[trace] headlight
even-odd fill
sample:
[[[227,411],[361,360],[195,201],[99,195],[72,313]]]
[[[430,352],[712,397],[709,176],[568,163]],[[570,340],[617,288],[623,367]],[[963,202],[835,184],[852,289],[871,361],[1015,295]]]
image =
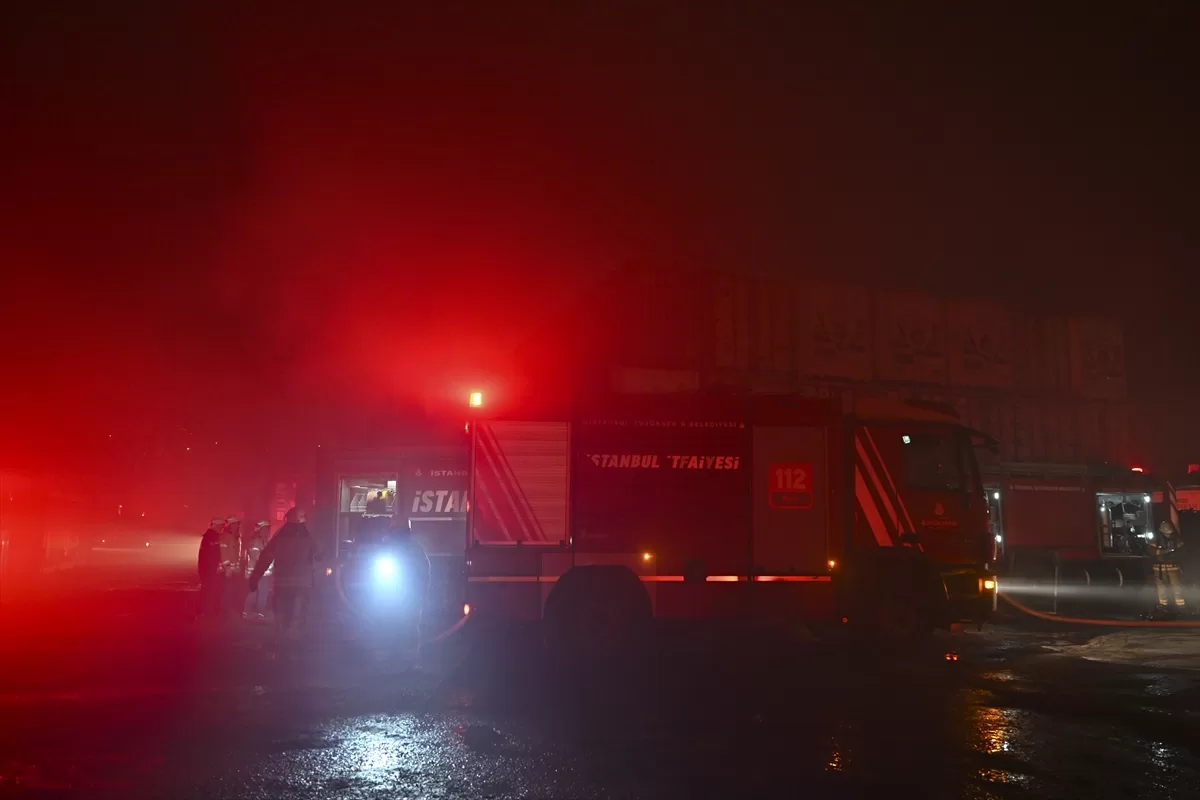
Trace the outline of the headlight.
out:
[[[391,556],[386,555],[377,557],[374,562],[373,569],[375,579],[379,582],[385,584],[393,584],[397,582],[399,578],[399,567],[395,558]]]

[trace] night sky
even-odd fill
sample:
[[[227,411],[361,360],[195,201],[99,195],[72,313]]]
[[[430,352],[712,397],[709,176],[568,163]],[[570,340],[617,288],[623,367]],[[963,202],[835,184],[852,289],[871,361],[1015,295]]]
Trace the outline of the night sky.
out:
[[[1120,16],[1090,4],[1044,3],[1031,15],[985,13],[981,4],[830,4],[822,11],[797,3],[590,4],[453,4],[460,12],[353,11],[354,5],[129,3],[29,4],[2,21],[5,78],[3,230],[4,444],[8,453],[91,451],[113,434],[173,445],[181,431],[262,445],[335,425],[337,407],[386,407],[405,395],[502,361],[538,318],[596,276],[630,259],[874,281],[1125,318],[1130,379],[1162,468],[1200,459],[1194,414],[1200,391],[1190,355],[1200,333],[1192,298],[1198,274],[1196,24],[1187,3],[1124,4]]]

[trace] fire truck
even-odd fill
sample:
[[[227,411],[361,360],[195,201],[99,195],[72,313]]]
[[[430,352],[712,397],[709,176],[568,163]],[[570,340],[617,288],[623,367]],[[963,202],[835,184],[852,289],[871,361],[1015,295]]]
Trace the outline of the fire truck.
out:
[[[618,652],[648,635],[658,621],[744,620],[805,622],[819,632],[866,631],[886,642],[907,643],[957,622],[983,624],[995,606],[996,581],[988,565],[995,551],[975,448],[988,439],[944,408],[894,400],[860,398],[848,414],[839,401],[797,396],[659,395],[608,397],[553,410],[479,414],[470,423],[469,498],[463,596],[474,621],[540,621],[548,645],[562,653]]]
[[[984,481],[1004,574],[1036,580],[1056,573],[1067,583],[1140,586],[1148,580],[1153,559],[1151,545],[1159,524],[1165,520],[1180,525],[1173,486],[1162,478],[1138,469],[1108,464],[1053,464],[1001,463],[984,467]]]

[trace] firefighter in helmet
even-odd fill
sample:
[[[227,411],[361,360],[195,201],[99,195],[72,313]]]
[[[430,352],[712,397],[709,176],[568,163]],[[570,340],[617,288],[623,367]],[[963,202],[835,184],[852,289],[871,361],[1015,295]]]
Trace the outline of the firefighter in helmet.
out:
[[[255,524],[243,543],[242,552],[242,574],[248,579],[252,576],[270,537],[270,523],[264,519]],[[256,590],[249,593],[248,611],[244,612],[243,616],[254,616],[263,620],[267,606],[267,600],[270,595],[270,583],[272,576],[272,568],[268,567],[257,585]]]
[[[1151,541],[1151,550],[1155,560],[1154,569],[1157,601],[1153,617],[1173,617],[1185,611],[1185,603],[1179,559],[1183,543],[1181,538],[1173,523],[1168,520],[1160,522],[1156,536]]]

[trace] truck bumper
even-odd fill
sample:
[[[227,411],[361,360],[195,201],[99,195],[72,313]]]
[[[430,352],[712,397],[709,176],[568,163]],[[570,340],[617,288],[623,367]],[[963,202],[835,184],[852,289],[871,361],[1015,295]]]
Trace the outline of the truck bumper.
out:
[[[998,582],[995,574],[985,568],[977,568],[941,569],[942,580],[946,591],[949,619],[950,623],[971,623],[982,624],[988,620],[996,608]]]

